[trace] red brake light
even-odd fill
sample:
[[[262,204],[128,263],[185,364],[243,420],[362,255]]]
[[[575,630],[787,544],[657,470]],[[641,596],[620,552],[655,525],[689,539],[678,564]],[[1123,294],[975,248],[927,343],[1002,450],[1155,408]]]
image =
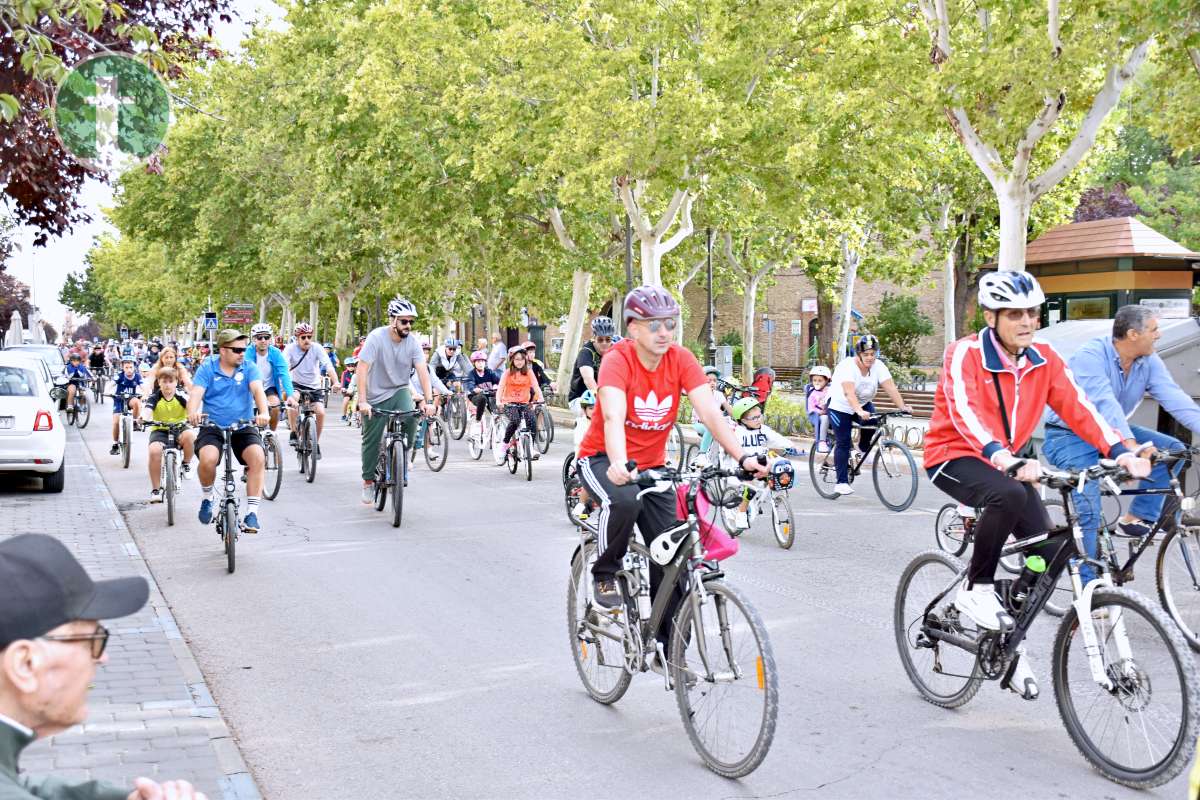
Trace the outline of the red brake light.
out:
[[[37,412],[33,429],[34,432],[45,431],[49,431],[53,429],[53,418],[50,412],[43,410]]]

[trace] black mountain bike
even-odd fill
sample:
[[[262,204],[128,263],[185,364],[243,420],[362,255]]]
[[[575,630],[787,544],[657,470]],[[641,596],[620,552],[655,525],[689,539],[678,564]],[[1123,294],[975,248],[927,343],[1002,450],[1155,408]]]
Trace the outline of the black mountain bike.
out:
[[[372,409],[372,413],[387,417],[387,426],[381,438],[379,452],[374,481],[375,503],[376,510],[381,511],[386,507],[388,493],[391,492],[392,502],[392,527],[399,527],[402,520],[404,488],[407,484],[409,446],[403,428],[403,423],[405,419],[419,415],[421,411],[394,411],[382,409]]]
[[[700,527],[714,521],[700,519],[696,500],[705,481],[735,474],[715,469],[685,472],[666,467],[639,475],[636,480],[644,493],[665,492],[675,495],[683,485],[688,518],[648,540],[636,528],[617,579],[623,604],[610,610],[594,603],[591,567],[597,558],[595,528],[580,526],[581,542],[573,554],[567,600],[569,640],[576,669],[590,697],[603,704],[614,704],[625,694],[635,673],[653,670],[662,674],[665,690],[674,691],[681,718],[693,746],[708,767],[724,777],[743,777],[758,768],[772,744],[778,710],[778,674],[767,630],[752,603],[737,589],[726,582],[718,562],[705,560]],[[662,590],[651,600],[649,582],[650,560],[663,567]],[[674,588],[682,596],[673,619],[666,614]],[[666,647],[656,638],[665,628],[670,636]]]
[[[132,446],[132,433],[134,426],[134,420],[130,406],[130,400],[138,395],[134,392],[121,392],[123,393],[108,395],[114,398],[114,403],[117,398],[123,399],[123,408],[119,425],[119,435],[118,442],[123,468],[129,468]]]
[[[85,428],[90,420],[91,406],[88,395],[89,383],[83,379],[72,379],[69,383],[75,387],[73,402],[66,407],[67,422],[74,425],[81,430]]]
[[[222,433],[222,446],[220,460],[224,467],[222,475],[222,493],[216,498],[215,521],[218,535],[222,540],[227,561],[227,571],[232,574],[236,567],[236,545],[242,528],[237,490],[238,479],[235,475],[235,459],[232,449],[232,435],[241,430],[257,427],[252,420],[240,420],[228,426],[215,426],[204,417],[200,427],[214,428]]]
[[[416,439],[408,456],[409,464],[416,461],[418,450],[422,451],[425,463],[431,472],[438,472],[445,466],[448,450],[449,434],[447,424],[440,416],[428,417],[421,415],[418,424],[418,430]]]
[[[299,407],[297,418],[296,434],[297,438],[294,447],[297,453],[300,473],[305,475],[307,482],[312,483],[315,479],[320,452],[318,439],[316,415],[312,408],[312,403],[321,402],[324,396],[322,391],[298,389]]]
[[[534,409],[537,431],[535,443],[540,454],[546,454],[555,437],[555,428],[554,421],[549,408],[549,404],[556,394],[547,388],[543,390],[544,402],[536,404]]]
[[[865,453],[859,453],[852,449],[850,455],[848,481],[852,484],[869,461],[876,495],[887,509],[898,512],[906,510],[915,499],[918,488],[917,468],[912,454],[904,444],[886,436],[886,421],[892,417],[912,416],[904,412],[894,411],[872,415],[869,421],[853,420],[853,427],[873,429],[870,442]],[[837,484],[834,447],[830,447],[828,452],[819,452],[815,442],[809,454],[809,472],[814,488],[824,499],[836,499],[841,496],[834,491]],[[852,441],[857,441],[857,436],[852,436]]]
[[[1068,734],[1085,759],[1110,780],[1135,788],[1159,786],[1175,778],[1192,758],[1199,723],[1200,681],[1195,663],[1178,628],[1158,605],[1130,589],[1114,587],[1108,561],[1085,558],[1081,528],[1070,495],[1087,480],[1128,480],[1128,473],[1108,460],[1081,472],[1045,470],[1040,482],[1060,493],[1067,522],[1051,531],[1004,546],[1003,555],[1043,555],[1046,569],[1038,573],[1027,564],[1018,579],[997,581],[996,590],[1014,623],[997,631],[981,629],[958,611],[952,599],[967,571],[961,560],[935,549],[919,554],[904,570],[895,596],[894,629],[901,660],[909,678],[926,701],[945,708],[959,707],[974,697],[984,680],[997,680],[1006,688],[1016,668],[1018,647],[1053,593],[1062,572],[1068,571],[1075,599],[1058,626],[1051,653],[1051,674],[1058,710]],[[1083,587],[1078,567],[1086,561],[1102,576]]]
[[[173,423],[155,422],[150,430],[162,430],[167,435],[167,440],[163,445],[160,472],[160,486],[164,493],[164,502],[166,506],[168,526],[174,526],[176,499],[182,475],[181,471],[183,454],[182,447],[178,439],[179,435],[189,428],[186,422]]]

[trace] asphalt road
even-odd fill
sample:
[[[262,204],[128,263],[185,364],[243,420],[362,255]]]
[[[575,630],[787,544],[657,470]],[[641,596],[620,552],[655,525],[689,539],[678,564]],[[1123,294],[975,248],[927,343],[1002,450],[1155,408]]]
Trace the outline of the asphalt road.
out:
[[[735,783],[708,772],[690,746],[673,699],[655,675],[640,676],[619,704],[603,707],[584,694],[570,656],[565,615],[568,563],[577,540],[562,511],[559,475],[567,433],[536,466],[532,484],[488,463],[469,460],[464,442],[453,442],[444,472],[416,468],[406,498],[403,528],[393,529],[383,515],[359,503],[358,431],[330,424],[315,485],[303,482],[290,449],[283,487],[276,502],[264,502],[259,535],[241,537],[237,573],[226,574],[219,538],[195,519],[200,494],[195,479],[184,485],[180,523],[168,529],[163,505],[149,505],[143,433],[129,470],[107,454],[109,415],[98,412],[84,435],[267,798],[530,798],[575,796],[724,797],[1184,797],[1186,775],[1153,792],[1132,792],[1101,777],[1079,756],[1058,717],[1047,668],[1054,618],[1039,620],[1029,645],[1044,694],[1031,704],[988,683],[971,703],[951,712],[922,701],[904,675],[894,643],[890,611],[899,574],[915,553],[933,546],[933,513],[944,499],[925,482],[913,509],[900,515],[885,511],[868,486],[834,503],[817,497],[803,471],[791,498],[799,520],[795,548],[781,551],[763,530],[744,537],[739,555],[723,564],[729,579],[748,593],[768,625],[780,671],[780,716],[773,749],[757,772]]]

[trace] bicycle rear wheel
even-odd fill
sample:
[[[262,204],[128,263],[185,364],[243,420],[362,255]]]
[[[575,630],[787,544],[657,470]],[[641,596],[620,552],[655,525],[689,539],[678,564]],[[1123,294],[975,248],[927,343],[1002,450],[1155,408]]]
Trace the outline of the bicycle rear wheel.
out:
[[[396,441],[391,445],[389,458],[390,462],[392,501],[392,527],[399,527],[402,521],[404,486],[404,478],[406,474],[407,460],[407,450],[402,441]]]
[[[1137,593],[1124,588],[1099,587],[1092,596],[1092,620],[1105,676],[1113,685],[1109,689],[1098,684],[1092,676],[1077,614],[1073,606],[1060,623],[1053,647],[1053,680],[1058,708],[1067,732],[1083,756],[1106,777],[1120,784],[1141,789],[1163,785],[1177,776],[1192,758],[1199,723],[1200,683],[1195,662],[1178,630],[1162,609]]]
[[[958,512],[958,505],[954,503],[947,503],[939,509],[935,521],[935,539],[939,549],[953,556],[961,556],[967,548],[966,531],[964,519]]]
[[[587,566],[594,560],[595,545],[589,542],[585,547],[577,551],[572,561],[567,597],[567,616],[569,640],[577,672],[588,694],[595,700],[603,704],[611,704],[620,700],[629,687],[632,676],[625,668],[623,633],[620,624],[609,614],[588,602],[588,584],[593,578]]]
[[[78,429],[85,429],[90,420],[91,410],[91,404],[85,389],[80,386],[77,396],[77,402],[79,406],[75,418],[75,423]]]
[[[445,423],[439,418],[435,417],[430,419],[425,435],[423,450],[425,463],[432,472],[440,471],[445,465],[448,452],[448,436]]]
[[[1165,536],[1159,545],[1159,550],[1156,561],[1156,585],[1160,601],[1167,612],[1177,625],[1191,649],[1200,652],[1200,533],[1197,529],[1180,527]]]
[[[916,464],[911,453],[905,445],[890,439],[882,439],[879,443],[872,468],[872,478],[877,495],[885,507],[896,512],[901,512],[907,509],[915,499],[918,488],[918,478]]]
[[[163,454],[165,477],[163,485],[167,515],[167,526],[174,526],[175,508],[175,500],[177,488],[176,483],[176,455],[174,450],[166,450]]]
[[[235,502],[226,502],[223,506],[222,512],[223,516],[223,531],[225,551],[227,559],[227,570],[231,575],[236,569],[236,545],[239,522]]]
[[[120,429],[121,441],[120,445],[121,449],[122,464],[123,468],[129,468],[132,445],[132,422],[129,415],[123,415]]]
[[[310,417],[306,422],[301,440],[303,450],[305,454],[305,473],[307,482],[314,482],[317,469],[319,443],[318,438],[316,421],[315,417]]]
[[[265,462],[264,477],[264,497],[269,500],[275,500],[281,487],[283,468],[283,450],[278,436],[271,435],[264,437]]]
[[[917,555],[902,574],[895,598],[893,619],[895,636],[901,661],[909,678],[923,698],[932,704],[945,708],[954,708],[969,702],[979,690],[982,680],[976,655],[944,642],[929,640],[922,631],[922,624],[927,621],[962,636],[972,636],[978,632],[973,626],[965,625],[953,603],[953,587],[926,616],[925,608],[955,580],[955,576],[965,571],[965,566],[959,559],[937,550],[929,550]]]
[[[505,445],[503,441],[504,427],[499,419],[493,419],[491,427],[491,433],[490,440],[494,464],[498,466],[505,464],[507,454]]]
[[[671,641],[669,668],[681,719],[694,747],[709,768],[724,777],[735,778],[749,774],[759,766],[772,745],[778,711],[778,674],[768,634],[756,610],[739,590],[718,579],[705,582],[708,598],[698,606],[685,599],[677,616]],[[701,641],[707,656],[708,669],[701,657]]]
[[[94,383],[94,399],[97,404],[102,404],[103,402],[104,376],[97,376]]]
[[[820,496],[826,499],[835,499],[839,497],[834,490],[836,483],[836,473],[833,449],[821,454],[815,445],[810,451],[808,461],[810,478],[814,488]]]

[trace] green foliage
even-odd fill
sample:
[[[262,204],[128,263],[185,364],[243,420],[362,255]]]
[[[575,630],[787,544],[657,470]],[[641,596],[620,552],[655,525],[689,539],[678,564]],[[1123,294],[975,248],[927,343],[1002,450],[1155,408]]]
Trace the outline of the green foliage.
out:
[[[1128,191],[1129,197],[1145,212],[1138,218],[1160,233],[1178,242],[1193,251],[1200,251],[1200,163],[1181,163],[1176,166],[1164,160],[1155,162],[1147,171],[1141,184],[1130,187]]]
[[[905,368],[917,362],[917,345],[920,338],[933,334],[934,328],[931,320],[918,310],[918,302],[915,296],[885,293],[876,314],[867,319],[867,329],[879,337],[882,350],[891,361]]]

